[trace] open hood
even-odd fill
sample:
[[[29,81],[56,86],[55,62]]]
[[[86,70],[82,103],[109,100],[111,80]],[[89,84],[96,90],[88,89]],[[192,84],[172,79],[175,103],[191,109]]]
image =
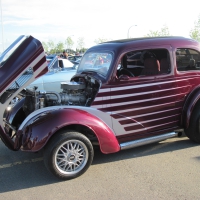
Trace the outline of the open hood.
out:
[[[0,59],[0,118],[0,136],[2,140],[10,149],[14,148],[13,142],[9,136],[5,133],[4,128],[4,123],[5,111],[7,110],[8,106],[13,99],[25,88],[32,82],[39,77],[48,71],[48,69],[45,54],[41,42],[31,36],[21,36],[16,40],[1,54]]]
[[[16,40],[1,54],[0,61],[0,104],[4,104],[7,99],[6,97],[11,97],[11,95],[9,96],[7,94],[10,90],[15,91],[12,96],[16,94],[36,79],[48,71],[46,59],[43,48],[41,42],[31,36],[21,36]]]

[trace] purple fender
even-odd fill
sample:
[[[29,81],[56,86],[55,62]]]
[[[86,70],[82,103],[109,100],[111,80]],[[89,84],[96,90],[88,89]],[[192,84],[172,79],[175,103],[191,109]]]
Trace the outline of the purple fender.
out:
[[[81,125],[87,127],[97,136],[100,146],[102,153],[110,153],[119,152],[120,148],[119,144],[113,132],[105,123],[95,116],[83,110],[71,108],[64,108],[53,110],[52,106],[52,110],[44,112],[33,119],[28,122],[23,129],[24,130],[22,144],[23,148],[21,149],[24,151],[34,151],[32,152],[38,151],[43,148],[50,138],[59,130],[70,125]],[[20,129],[19,132],[23,132]]]
[[[187,98],[184,105],[182,115],[182,124],[184,128],[188,128],[189,126],[191,115],[194,108],[197,102],[199,101],[200,97],[200,86],[199,86],[195,88],[190,94]]]

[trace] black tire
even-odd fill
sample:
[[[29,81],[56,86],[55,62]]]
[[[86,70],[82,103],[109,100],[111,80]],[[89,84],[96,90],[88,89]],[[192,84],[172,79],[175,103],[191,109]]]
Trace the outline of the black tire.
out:
[[[189,126],[186,130],[185,128],[185,135],[192,141],[198,143],[200,143],[200,102],[194,107],[190,120]]]
[[[55,135],[47,145],[44,151],[44,162],[47,169],[57,177],[60,179],[66,180],[70,179],[75,178],[81,175],[88,169],[91,164],[93,159],[94,153],[93,147],[89,139],[84,135],[78,132],[76,132],[68,130],[68,131],[61,132]]]

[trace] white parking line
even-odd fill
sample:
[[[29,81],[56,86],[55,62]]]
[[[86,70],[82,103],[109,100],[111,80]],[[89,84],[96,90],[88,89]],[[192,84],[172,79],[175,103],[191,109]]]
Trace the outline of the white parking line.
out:
[[[23,164],[28,163],[38,162],[43,160],[43,157],[39,158],[38,158],[27,160],[21,161],[13,163],[6,164],[2,165],[0,165],[0,169],[2,169],[12,167],[14,166]]]

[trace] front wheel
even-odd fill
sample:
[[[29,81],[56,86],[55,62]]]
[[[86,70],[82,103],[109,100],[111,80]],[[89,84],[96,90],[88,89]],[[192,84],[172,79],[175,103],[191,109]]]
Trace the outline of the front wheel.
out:
[[[80,133],[71,131],[67,131],[59,133],[52,138],[45,149],[44,154],[44,161],[45,165],[50,172],[51,172],[57,177],[65,180],[75,178],[81,175],[88,169],[92,162],[94,154],[93,147],[90,141],[87,137]]]
[[[185,133],[187,137],[191,140],[195,142],[200,143],[200,102],[198,102],[196,106],[194,108],[193,112],[192,112],[189,126],[186,130],[185,128]]]

